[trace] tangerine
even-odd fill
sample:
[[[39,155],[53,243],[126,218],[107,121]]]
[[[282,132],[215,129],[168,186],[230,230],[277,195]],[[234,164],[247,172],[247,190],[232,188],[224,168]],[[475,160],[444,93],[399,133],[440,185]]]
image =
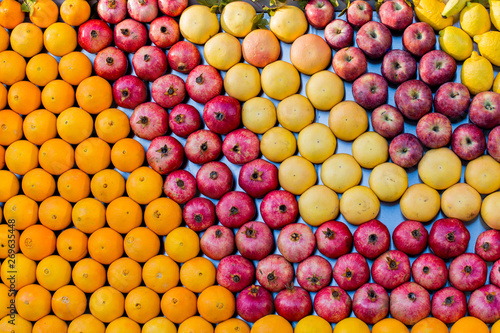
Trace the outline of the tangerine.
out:
[[[52,310],[55,315],[61,319],[67,321],[73,320],[81,315],[85,312],[87,305],[87,299],[85,293],[75,286],[71,285],[67,285],[62,287],[55,291],[52,297]]]
[[[20,3],[14,0],[9,0],[0,2],[0,25],[7,29],[13,29],[24,21],[25,17],[25,13],[22,11]]]
[[[125,310],[128,317],[138,323],[143,324],[155,317],[160,313],[160,298],[157,293],[146,287],[140,286],[129,292],[125,300]]]
[[[46,289],[50,291],[55,291],[60,288],[69,283],[71,279],[71,275],[72,269],[70,263],[61,257],[57,255],[52,255],[43,259],[38,263],[36,271],[36,277],[39,284]]]
[[[90,314],[84,314],[74,319],[69,325],[68,328],[67,333],[105,333],[105,325],[99,320]]]
[[[34,323],[32,333],[43,333],[62,332],[66,332],[68,327],[68,326],[65,322],[54,315],[47,315]]]
[[[76,98],[79,106],[83,109],[92,114],[97,114],[106,109],[110,108],[113,101],[111,84],[104,79],[98,76],[91,76],[81,81],[78,86],[76,92]]]
[[[20,175],[25,175],[29,171],[37,167],[38,165],[38,155],[39,151],[36,145],[26,140],[20,140],[15,142],[8,146],[5,152],[5,162],[8,169],[14,173]]]
[[[85,258],[75,263],[72,272],[72,279],[74,284],[80,289],[86,293],[92,293],[105,285],[106,279],[106,271],[103,265],[93,259],[89,258]]]
[[[28,61],[26,68],[26,75],[29,81],[38,86],[42,87],[49,83],[57,78],[58,74],[58,64],[56,59],[50,55],[46,53],[42,53],[34,56]]]
[[[89,196],[90,192],[90,179],[88,175],[82,171],[78,169],[70,169],[59,176],[57,183],[57,188],[60,195],[65,199],[70,202],[74,203],[79,201]]]
[[[23,124],[23,131],[26,139],[36,145],[40,146],[47,140],[55,138],[57,134],[56,124],[57,120],[55,114],[43,109],[39,109],[41,110],[36,110],[28,114],[25,118]]]
[[[212,262],[206,258],[200,257],[196,257],[186,262],[181,266],[180,273],[180,280],[183,286],[196,293],[201,293],[205,289],[215,284],[216,274],[216,269]]]
[[[96,132],[99,138],[109,143],[115,143],[120,140],[125,138],[129,135],[130,131],[130,125],[128,116],[121,110],[111,108],[113,109],[107,109],[98,114],[96,118],[95,125]]]
[[[182,219],[182,209],[176,202],[169,198],[161,197],[150,202],[146,207],[144,214],[145,225],[158,235],[163,236],[169,234],[171,231],[180,226]]]
[[[79,108],[75,107],[71,107],[61,112],[57,118],[57,131],[60,137],[65,141],[71,144],[78,144],[91,136],[93,129],[93,119],[89,113]]]
[[[30,20],[36,25],[41,28],[46,28],[57,21],[59,14],[59,10],[57,5],[54,1],[50,0],[37,0],[30,9]]]
[[[123,294],[117,290],[112,287],[106,286],[98,289],[91,295],[89,302],[89,308],[91,313],[99,320],[105,323],[108,323],[122,316],[124,312],[124,306],[125,300]]]
[[[123,293],[127,293],[141,284],[142,280],[141,276],[142,272],[142,269],[139,263],[129,258],[122,257],[112,262],[109,266],[107,272],[107,279],[110,285],[117,290]]]
[[[106,209],[106,219],[108,226],[118,232],[123,234],[127,233],[131,230],[140,226],[142,222],[142,210],[139,204],[134,201],[128,197],[120,197],[115,199],[109,203]]]
[[[91,181],[91,191],[95,198],[105,203],[108,203],[119,197],[123,195],[125,190],[125,181],[122,175],[116,171],[111,169],[105,169],[95,174]]]
[[[197,301],[196,295],[194,293],[183,287],[176,287],[169,290],[162,296],[161,301],[161,309],[164,316],[168,319],[174,323],[179,324],[183,322],[187,319],[195,315],[197,311],[196,301]]]
[[[72,262],[76,262],[84,258],[88,252],[87,246],[88,238],[86,234],[77,229],[73,228],[69,228],[62,231],[57,237],[56,244],[56,248],[59,255],[66,260]]]
[[[50,303],[51,301],[51,293],[41,286],[37,284],[30,284],[19,289],[16,295],[15,299],[16,309],[20,316],[27,320],[32,321],[36,321],[49,314],[51,309]]]
[[[12,256],[4,260],[0,268],[0,276],[3,283],[11,289],[19,290],[21,288],[27,285],[35,283],[36,279],[36,263],[21,253],[17,253]]]
[[[88,250],[91,257],[101,263],[106,265],[111,263],[123,255],[123,239],[121,235],[112,229],[106,227],[97,230],[90,235],[88,242]]]
[[[88,2],[84,0],[65,0],[61,5],[60,10],[60,14],[63,21],[72,26],[78,26],[82,24],[87,21],[90,17],[91,13],[91,8]]]
[[[9,86],[24,79],[26,72],[26,60],[22,56],[15,52],[10,50],[5,50],[7,51],[0,52],[0,82]],[[6,2],[4,1],[0,2],[0,6]],[[17,2],[13,0],[9,0],[8,2]]]
[[[52,230],[62,230],[69,226],[71,222],[72,218],[72,207],[70,203],[62,197],[58,196],[53,196],[46,199],[40,204],[39,209],[39,219],[42,224]]]
[[[4,218],[9,224],[13,224],[16,230],[23,230],[30,226],[35,224],[38,220],[38,206],[36,202],[32,199],[24,195],[17,195],[13,196],[5,202],[3,209]],[[1,175],[3,170],[0,170],[0,179],[2,179]]]
[[[108,143],[103,140],[99,138],[91,137],[83,141],[76,147],[75,152],[75,160],[78,168],[85,172],[89,174],[95,174],[100,171],[106,169],[109,165],[111,161],[111,149]]]
[[[192,230],[186,227],[180,227],[171,231],[167,236],[165,240],[165,250],[168,256],[171,257],[174,261],[183,263],[197,256],[200,250],[199,242],[199,238],[197,234]]]
[[[127,172],[129,173],[140,167],[144,164],[145,156],[145,151],[143,146],[137,141],[133,139],[129,138],[125,138],[117,141],[113,146],[111,150],[111,161],[114,167],[123,172]]]
[[[148,204],[155,199],[159,198],[162,194],[163,180],[160,174],[148,167],[139,167],[130,174],[126,183],[126,190],[129,197],[140,204]]]
[[[72,168],[74,164],[74,151],[70,144],[58,138],[55,138],[45,141],[40,148],[39,153],[39,162],[41,167],[48,172],[53,175],[60,175]]]
[[[91,62],[86,55],[81,52],[72,52],[65,55],[60,59],[58,69],[62,79],[72,85],[75,86],[79,85],[83,80],[91,76],[93,67]]]
[[[20,81],[13,84],[10,88],[8,92],[8,103],[10,108],[14,111],[22,115],[26,115],[35,110],[38,109],[41,103],[41,94],[40,90],[37,86],[32,83],[28,81]]]
[[[53,231],[48,228],[44,226],[39,224],[35,224],[27,228],[21,233],[20,240],[20,249],[23,254],[30,259],[37,261],[39,261],[48,256],[54,253],[56,244],[56,237]]]
[[[154,232],[147,228],[143,227],[139,227],[131,230],[124,238],[124,250],[128,257],[138,262],[143,263],[158,254],[160,249],[160,241],[158,237]]]
[[[16,141],[21,139],[23,135],[23,120],[20,115],[10,110],[0,110],[0,145],[7,146]]]
[[[72,86],[66,82],[62,80],[53,80],[46,85],[43,90],[41,96],[41,100],[44,107],[51,112],[55,114],[59,114],[63,111],[73,106],[75,99],[75,94]]]
[[[43,201],[53,195],[55,191],[55,182],[54,177],[44,170],[40,168],[36,168],[27,172],[24,176],[22,180],[22,188],[25,195],[34,200],[39,202]]]
[[[37,54],[42,50],[43,46],[43,34],[41,29],[35,25],[31,23],[21,23],[14,28],[11,32],[10,37],[10,43],[13,50],[14,51],[26,58],[29,58]]]
[[[178,285],[179,281],[179,268],[176,262],[167,256],[161,254],[151,258],[144,264],[142,272],[142,279],[147,287],[160,294],[164,293]]]
[[[93,198],[84,198],[76,203],[73,208],[72,213],[72,220],[75,227],[79,230],[85,233],[92,233],[102,228],[105,224],[105,208],[103,204],[97,200]]]
[[[61,57],[75,50],[77,46],[77,34],[74,28],[68,24],[61,22],[56,22],[47,27],[43,34],[43,43],[48,52],[58,57]]]

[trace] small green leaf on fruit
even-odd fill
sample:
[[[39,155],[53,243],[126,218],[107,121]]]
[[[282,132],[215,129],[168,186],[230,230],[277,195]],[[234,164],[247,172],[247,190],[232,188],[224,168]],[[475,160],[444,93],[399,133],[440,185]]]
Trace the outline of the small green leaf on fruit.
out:
[[[305,10],[305,8],[307,4],[310,1],[306,0],[299,0],[299,7],[303,10]]]
[[[268,29],[268,20],[264,18],[264,13],[260,13],[255,16],[252,23],[252,30],[259,29]]]
[[[347,11],[347,7],[343,9],[340,13],[338,17],[339,17],[343,16],[346,12]]]
[[[338,0],[330,0],[331,4],[335,7],[338,7],[339,5],[339,4]]]

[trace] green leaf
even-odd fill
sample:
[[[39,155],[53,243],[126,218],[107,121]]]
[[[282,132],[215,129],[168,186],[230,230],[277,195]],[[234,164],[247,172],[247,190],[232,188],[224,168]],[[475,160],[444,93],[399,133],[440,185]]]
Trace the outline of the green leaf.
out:
[[[377,0],[375,4],[375,10],[378,14],[379,9],[384,2],[384,0]]]
[[[413,8],[414,7],[412,2],[409,0],[404,0],[407,5],[411,8]]]
[[[331,4],[335,7],[338,7],[339,5],[339,4],[338,0],[330,0]]]
[[[219,11],[219,5],[216,4],[216,5],[211,6],[210,8],[210,12],[213,13],[218,13]]]
[[[346,14],[347,10],[351,4],[350,1],[351,0],[347,0],[345,1],[346,5],[346,9],[345,7],[340,13],[338,17],[340,17]]]
[[[489,8],[489,4],[487,0],[471,0],[471,2],[475,2],[481,4],[487,8]]]
[[[31,13],[33,6],[35,2],[35,0],[23,0],[21,7],[22,12]]]
[[[264,13],[260,13],[255,16],[252,22],[252,30],[259,29],[268,29],[268,20],[264,18]]]
[[[211,8],[212,7],[216,5],[218,5],[218,1],[216,0],[197,0],[200,5],[203,5]]]
[[[305,10],[305,8],[307,4],[310,1],[306,0],[299,0],[299,7],[303,10]]]
[[[276,7],[272,8],[267,6],[264,6],[263,9],[263,11],[267,13],[270,16],[274,16],[275,13],[277,9]]]
[[[276,0],[270,0],[269,5],[270,3],[270,7],[276,7],[277,5],[277,4]]]

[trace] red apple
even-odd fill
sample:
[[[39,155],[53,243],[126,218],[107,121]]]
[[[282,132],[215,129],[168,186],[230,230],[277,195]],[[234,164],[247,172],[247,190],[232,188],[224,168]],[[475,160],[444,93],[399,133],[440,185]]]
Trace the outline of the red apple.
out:
[[[412,134],[408,133],[404,133],[395,137],[391,142],[389,148],[389,152],[392,162],[404,168],[410,168],[414,166],[419,162],[423,155],[423,148],[420,142],[417,137]]]
[[[333,68],[336,74],[343,79],[347,81],[354,81],[367,70],[367,61],[365,56],[363,52],[359,49],[355,47],[346,47],[336,52],[333,58],[332,63]]]
[[[310,0],[305,7],[305,12],[306,18],[310,25],[317,29],[321,29],[325,28],[327,24],[333,20],[335,12],[334,7],[329,0]]]
[[[414,78],[417,71],[417,63],[413,57],[408,52],[401,50],[391,50],[384,56],[381,68],[381,73],[387,81],[393,84],[398,85],[410,79]]]
[[[381,75],[374,73],[368,73],[363,75],[354,81],[352,88],[353,96],[356,102],[366,109],[373,109],[387,102],[388,94],[388,86],[387,82]]]
[[[497,126],[491,130],[488,136],[487,145],[487,151],[489,155],[499,162],[500,162],[500,126]]]
[[[434,107],[435,111],[445,115],[452,120],[457,120],[465,115],[470,105],[470,94],[466,86],[460,83],[449,82],[440,86],[435,95],[434,100]]]
[[[404,0],[390,0],[384,2],[380,7],[378,12],[380,17],[381,22],[389,28],[393,30],[403,30],[407,28],[413,21],[413,11],[411,7],[406,4]]]
[[[484,134],[480,128],[473,124],[468,123],[462,124],[455,128],[451,137],[451,147],[454,152],[461,158],[468,161],[475,159],[480,156],[483,155],[486,148],[486,139]]]
[[[405,49],[415,56],[420,57],[435,48],[436,41],[436,37],[435,33],[433,29],[428,23],[422,22],[412,24],[406,28],[403,34],[403,45]]]
[[[404,116],[411,120],[417,120],[430,111],[432,107],[432,91],[426,84],[418,80],[412,80],[405,82],[398,87],[395,94],[395,104]]]
[[[500,124],[500,94],[494,92],[486,91],[478,94],[474,97],[471,103],[469,111],[469,116],[470,120],[478,126],[482,128],[489,129],[494,127]]]
[[[392,37],[391,33],[387,27],[380,23],[374,21],[370,21],[361,27],[356,36],[356,42],[359,48],[370,58],[374,58],[374,59],[382,57],[392,46]]]
[[[361,0],[358,0],[351,3],[347,9],[347,20],[354,28],[359,28],[368,22],[372,20],[373,13],[373,9],[369,3]]]
[[[371,117],[371,122],[374,130],[379,134],[387,138],[392,138],[399,134],[403,132],[404,128],[404,120],[403,116],[399,110],[392,106],[387,104],[385,104],[378,107],[372,112]]]
[[[348,46],[352,45],[354,33],[352,27],[345,21],[340,19],[336,19],[329,23],[325,28],[324,33],[324,37],[329,46],[336,50],[339,50]]]
[[[443,115],[438,113],[430,113],[423,116],[418,122],[416,129],[416,134],[419,139],[423,145],[429,148],[438,148],[442,147],[447,146],[450,141],[452,134],[452,130],[451,123],[449,119]]]
[[[427,84],[431,86],[438,86],[444,83],[452,80],[456,73],[457,67],[456,61],[452,57],[446,53],[440,50],[435,50],[427,53],[422,57],[419,63],[419,71],[420,79]]]

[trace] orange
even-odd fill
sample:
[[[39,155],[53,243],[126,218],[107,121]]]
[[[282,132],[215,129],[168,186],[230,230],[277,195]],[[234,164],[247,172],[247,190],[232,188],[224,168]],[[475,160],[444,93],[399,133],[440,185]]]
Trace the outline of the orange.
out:
[[[17,314],[14,314],[13,317],[6,316],[0,320],[0,332],[32,333],[32,324]]]
[[[36,85],[41,87],[56,79],[58,75],[58,64],[56,59],[50,55],[46,53],[42,53],[34,56],[29,60],[26,69],[26,75],[29,81]]]
[[[52,24],[44,31],[43,36],[43,43],[48,52],[56,56],[61,57],[75,50],[77,43],[77,34],[74,28],[67,24],[62,22],[57,22]]]
[[[202,317],[212,323],[218,323],[231,318],[235,311],[235,297],[229,290],[221,286],[210,286],[201,292],[197,301],[197,307],[199,312]]]
[[[179,326],[178,333],[213,333],[214,331],[212,324],[211,324],[203,318],[198,316],[194,316],[186,320]]]
[[[0,275],[3,283],[11,289],[19,290],[21,288],[27,285],[35,283],[36,277],[35,273],[36,269],[36,265],[35,261],[31,260],[21,253],[15,253],[14,256],[8,259],[4,260],[0,268]]]
[[[20,55],[13,51],[7,50],[0,53],[0,82],[5,84],[9,86],[24,79],[26,71],[26,60]],[[1,1],[0,6],[5,2],[6,1]],[[16,2],[13,0],[9,0],[9,2]]]
[[[56,116],[52,113],[44,109],[40,109],[32,112],[25,117],[23,124],[23,131],[26,139],[34,144],[41,146],[47,140],[55,138],[57,134],[56,123]]]
[[[74,203],[83,199],[89,196],[90,192],[90,179],[88,175],[82,171],[78,169],[70,169],[59,176],[57,183],[57,188],[60,195],[65,199],[70,202]]]
[[[67,333],[105,333],[105,325],[99,320],[90,314],[84,314],[74,319],[69,325]]]
[[[240,319],[235,318],[231,318],[217,325],[215,329],[215,333],[250,333],[250,328],[248,324],[242,320]]]
[[[97,261],[103,264],[110,264],[115,260],[121,257],[123,253],[123,240],[122,236],[112,229],[106,227],[97,230],[89,236],[88,246],[88,250],[91,257]]]
[[[4,259],[11,254],[19,252],[19,240],[20,236],[19,231],[13,230],[6,224],[0,224],[0,259]],[[0,317],[2,317],[1,312],[0,313]]]
[[[177,329],[176,327],[171,321],[164,317],[157,317],[150,320],[144,324],[142,329],[142,333],[155,333],[159,332],[168,333],[177,333]]]
[[[0,146],[0,171],[5,165],[5,148],[2,146]],[[0,221],[1,223],[1,219]]]
[[[55,315],[61,319],[66,321],[70,321],[78,317],[84,313],[86,309],[87,305],[87,299],[85,293],[75,286],[71,285],[67,285],[62,287],[55,292],[52,297],[52,310]]]
[[[172,259],[167,256],[160,254],[150,259],[143,265],[142,278],[146,286],[158,293],[162,294],[177,286],[179,282],[179,266]]]
[[[215,284],[216,273],[216,269],[212,262],[206,258],[200,257],[195,257],[182,265],[180,271],[180,280],[183,286],[196,293],[201,293],[205,289]]]
[[[131,230],[135,228],[140,226],[142,222],[142,210],[139,204],[134,201],[128,197],[120,197],[115,199],[109,203],[106,209],[106,220],[109,227],[120,233],[127,233]]]
[[[72,86],[66,82],[62,80],[55,80],[48,83],[44,88],[41,95],[41,100],[44,107],[51,112],[58,114],[67,109],[73,107],[75,99],[74,95],[74,91]]]
[[[60,58],[58,69],[62,79],[72,85],[75,86],[79,85],[81,81],[89,77],[92,73],[93,66],[91,62],[86,55],[80,52],[72,52]]]
[[[103,286],[106,281],[106,271],[103,265],[96,261],[90,258],[84,258],[76,263],[73,268],[72,273],[72,278],[73,282],[78,288],[87,293],[92,293]]]
[[[36,202],[32,199],[24,195],[17,195],[10,198],[5,204],[3,208],[4,217],[6,221],[10,223],[13,222],[16,230],[23,230],[30,226],[35,224],[38,220],[38,206]],[[0,180],[2,171],[0,169]]]
[[[129,176],[126,183],[126,189],[128,196],[138,203],[141,204],[148,204],[155,199],[160,197],[162,193],[163,180],[160,174],[148,167],[140,167],[133,171]]]
[[[89,113],[79,108],[75,107],[71,107],[61,112],[57,118],[57,131],[60,137],[65,141],[71,144],[78,144],[91,136],[93,129],[93,119]]]
[[[10,43],[13,50],[14,51],[26,58],[29,58],[37,54],[42,50],[43,46],[43,34],[40,28],[35,25],[31,23],[21,23],[14,28],[11,32],[10,39]]]
[[[146,207],[144,215],[145,224],[153,231],[157,234],[163,236],[169,234],[174,229],[180,226],[182,219],[182,209],[176,202],[169,198],[161,197],[150,202]]]
[[[117,319],[110,323],[109,324],[106,329],[106,333],[120,333],[124,332],[131,333],[141,333],[141,329],[139,325],[135,322],[129,318],[125,317],[122,317]]]
[[[278,315],[271,314],[263,317],[256,321],[252,327],[251,333],[256,333],[278,332],[282,333],[293,333],[293,329],[291,324],[287,320],[282,317]],[[359,333],[354,330],[349,332],[355,333],[353,332]]]
[[[91,191],[95,198],[105,203],[108,203],[119,197],[123,195],[125,190],[125,181],[122,175],[116,171],[111,169],[105,169],[95,174],[91,181]]]
[[[197,256],[200,250],[199,242],[199,238],[197,234],[192,230],[186,227],[179,227],[170,232],[167,236],[165,240],[165,250],[168,256],[172,258],[174,261],[183,263]]]
[[[64,321],[53,315],[47,315],[34,323],[32,333],[42,333],[63,332],[67,332],[68,325]]]
[[[409,333],[409,331],[407,327],[401,322],[400,321],[393,318],[385,318],[375,324],[372,328],[372,333]],[[414,325],[414,327],[412,330],[416,327]]]
[[[157,316],[160,312],[160,298],[157,293],[146,287],[141,286],[136,288],[129,292],[125,300],[125,309],[128,317],[138,323],[143,324],[149,320]]]
[[[6,50],[9,46],[10,42],[9,39],[9,35],[8,31],[4,28],[2,26],[2,29],[0,29],[0,52],[2,52]],[[0,109],[4,109],[2,108],[4,107],[0,108]]]
[[[141,265],[132,259],[123,257],[116,260],[111,263],[108,268],[107,273],[107,279],[110,285],[114,288],[123,293],[127,293],[141,284],[142,280],[141,276],[142,270]]]
[[[36,321],[50,313],[51,307],[50,303],[51,301],[51,293],[41,286],[36,284],[31,284],[26,286],[25,286],[18,291],[15,298],[17,312],[18,312],[20,316],[27,320],[32,321]]]
[[[111,108],[113,109],[107,109],[98,114],[96,118],[95,125],[96,132],[99,137],[103,140],[109,143],[114,143],[120,140],[125,138],[129,135],[130,131],[130,125],[128,116],[121,110]]]
[[[143,146],[137,141],[133,139],[129,138],[121,139],[114,144],[111,150],[111,161],[114,167],[121,171],[130,173],[144,164],[145,155],[145,151]]]
[[[8,169],[12,172],[19,175],[23,175],[30,171],[38,166],[38,150],[37,146],[30,142],[26,140],[21,140],[14,142],[8,146],[5,152],[5,162]]]
[[[0,84],[0,110],[2,110],[6,107],[7,103],[7,95],[8,93],[6,87],[2,84]],[[4,31],[4,29],[0,29],[0,31]]]
[[[85,233],[92,233],[101,228],[105,225],[105,208],[103,204],[97,200],[93,198],[84,198],[76,203],[73,208],[72,213],[72,220],[75,227],[79,230]]]
[[[72,217],[72,207],[70,203],[62,197],[58,196],[53,196],[46,199],[40,204],[39,209],[39,219],[42,224],[52,230],[62,230],[66,228],[71,223]]]
[[[89,302],[89,307],[90,311],[96,318],[105,323],[108,323],[122,316],[124,312],[124,298],[123,294],[112,287],[106,286],[95,291],[91,296]]]
[[[21,9],[21,4],[14,0],[5,0],[0,3],[0,25],[8,29],[13,29],[19,24],[23,22],[25,18],[25,13]]]
[[[76,90],[76,98],[79,106],[83,109],[92,114],[97,114],[110,107],[113,101],[111,84],[104,79],[98,76],[92,76],[81,81]]]
[[[72,269],[70,263],[61,257],[57,255],[52,255],[43,259],[38,263],[36,271],[36,275],[38,283],[45,288],[50,291],[54,291],[69,283],[71,279],[71,275]]]
[[[447,326],[443,322],[436,318],[428,317],[421,320],[415,324],[411,329],[412,333],[448,333],[449,331]],[[386,331],[391,333],[394,332],[399,332],[401,331],[392,330],[390,331]],[[408,330],[405,331],[408,332]]]
[[[164,316],[168,319],[174,323],[178,324],[195,315],[197,311],[196,303],[197,299],[195,294],[187,289],[183,287],[176,287],[169,290],[162,296],[161,301],[161,309]]]
[[[28,81],[20,81],[13,84],[10,88],[8,92],[8,103],[10,108],[14,111],[22,115],[26,115],[35,110],[38,109],[41,103],[41,94],[40,90],[37,86],[32,83]]]
[[[108,143],[99,138],[91,137],[83,141],[76,147],[75,152],[75,161],[79,169],[89,174],[94,174],[108,167],[110,163],[111,159],[111,149]]]
[[[10,110],[2,110],[0,113],[0,145],[7,146],[16,141],[22,138],[23,134],[23,121],[21,117],[16,113]]]
[[[59,255],[63,258],[68,261],[75,262],[80,260],[85,257],[88,252],[87,247],[88,237],[82,232],[77,229],[73,228],[69,228],[62,231],[58,236],[56,242],[56,248]]]
[[[15,175],[11,172],[7,170],[0,170],[0,202],[5,202],[14,196],[18,193],[20,188],[19,181]]]
[[[90,17],[91,12],[91,8],[88,2],[84,0],[65,0],[61,5],[60,10],[60,14],[63,21],[72,26],[78,26],[82,24],[87,21]]]
[[[130,231],[124,238],[124,250],[128,257],[138,262],[143,263],[154,256],[158,254],[160,249],[160,241],[158,237],[154,232],[147,228],[143,227],[139,227]]]
[[[450,333],[488,333],[489,331],[488,326],[484,322],[474,317],[469,316],[459,319],[451,328]]]
[[[53,175],[60,175],[73,167],[74,163],[74,151],[70,144],[60,139],[56,138],[47,141],[40,147],[39,154],[39,162],[41,167],[48,172]]]
[[[22,180],[22,188],[25,195],[34,200],[39,202],[43,201],[54,194],[55,190],[55,182],[54,177],[44,170],[40,168],[36,168],[27,172],[24,176]]]
[[[21,233],[20,240],[20,251],[30,259],[37,261],[41,260],[46,257],[54,253],[55,249],[56,241],[56,237],[53,231],[44,226],[39,224],[35,224],[27,228]]]
[[[30,20],[36,25],[41,28],[46,28],[57,21],[59,14],[59,10],[57,4],[51,0],[36,0],[30,11]]]

